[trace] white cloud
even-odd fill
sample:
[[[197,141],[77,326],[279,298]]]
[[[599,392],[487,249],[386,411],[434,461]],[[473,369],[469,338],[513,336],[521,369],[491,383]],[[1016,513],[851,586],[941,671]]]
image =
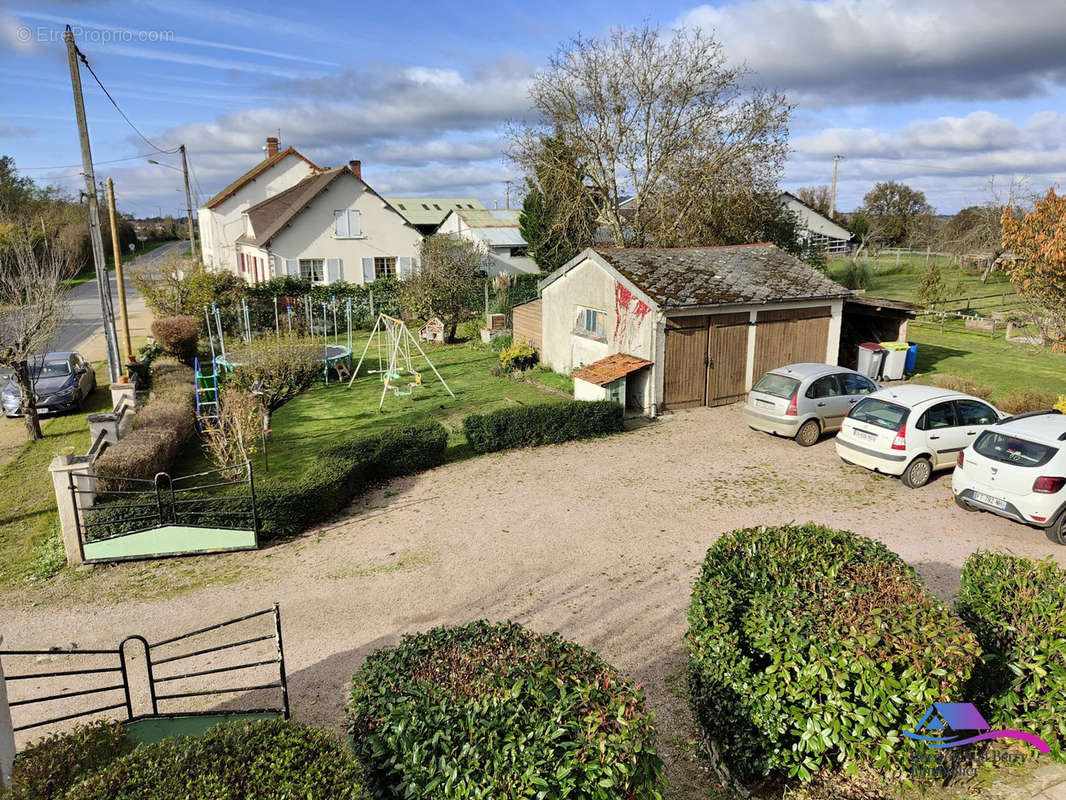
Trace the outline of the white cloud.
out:
[[[855,103],[912,101],[929,97],[976,99],[1029,97],[1041,94],[1047,84],[1066,85],[1066,14],[1061,0],[944,0],[935,4],[901,0],[741,0],[719,6],[701,5],[682,15],[676,22],[713,30],[731,58],[754,69],[757,83],[790,91],[792,98],[807,106],[836,106]]]

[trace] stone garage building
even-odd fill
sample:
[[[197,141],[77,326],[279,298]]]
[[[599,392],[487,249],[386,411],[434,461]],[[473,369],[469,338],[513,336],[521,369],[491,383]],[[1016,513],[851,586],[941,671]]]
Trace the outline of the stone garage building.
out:
[[[627,408],[651,415],[663,410],[728,404],[740,400],[764,371],[786,364],[800,362],[837,363],[843,304],[849,291],[813,268],[769,243],[737,246],[660,249],[588,248],[540,282],[541,361],[556,371],[568,373],[619,353],[629,355],[624,394]],[[609,362],[616,373],[619,359]]]

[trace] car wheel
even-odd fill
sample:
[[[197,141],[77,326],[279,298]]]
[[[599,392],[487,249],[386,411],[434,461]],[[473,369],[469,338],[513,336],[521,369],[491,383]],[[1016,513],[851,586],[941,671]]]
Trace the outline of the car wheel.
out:
[[[966,502],[958,493],[954,497],[955,502],[958,507],[968,512],[977,512],[979,509]]]
[[[812,419],[802,424],[795,435],[794,440],[800,445],[804,447],[808,447],[812,446],[818,442],[821,432],[819,424],[816,420]]]
[[[1066,512],[1062,512],[1057,518],[1053,524],[1046,529],[1047,535],[1056,543],[1060,545],[1066,545]]]
[[[901,482],[906,486],[910,488],[919,488],[927,484],[932,476],[932,463],[927,457],[921,456],[912,461],[901,476]]]

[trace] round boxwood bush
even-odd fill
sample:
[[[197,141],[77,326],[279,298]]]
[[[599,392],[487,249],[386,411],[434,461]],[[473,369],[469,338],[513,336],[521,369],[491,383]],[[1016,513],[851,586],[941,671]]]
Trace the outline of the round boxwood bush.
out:
[[[553,797],[617,799],[660,798],[662,763],[654,747],[653,717],[645,708],[643,693],[594,654],[554,634],[545,637],[515,624],[479,621],[460,627],[443,627],[403,638],[397,647],[375,651],[352,680],[347,726],[360,757],[373,771],[383,792],[408,799]]]
[[[243,800],[247,798],[265,800],[362,800],[369,797],[361,767],[341,741],[328,732],[279,719],[246,723],[224,723],[211,728],[201,737],[175,737],[139,747],[69,790],[64,800]]]
[[[59,800],[70,786],[132,750],[136,744],[127,737],[125,725],[110,721],[98,721],[66,732],[53,734],[26,747],[15,759],[12,777],[12,787],[7,791],[0,789],[1,800]]]
[[[810,525],[743,529],[724,536],[709,549],[692,596],[688,635],[690,688],[697,718],[707,737],[715,743],[727,767],[743,781],[765,776],[811,778],[818,770],[841,768],[851,772],[866,764],[882,770],[905,767],[914,746],[898,732],[911,727],[933,701],[959,701],[980,650],[972,633],[923,586],[911,567],[882,544],[852,533]]]

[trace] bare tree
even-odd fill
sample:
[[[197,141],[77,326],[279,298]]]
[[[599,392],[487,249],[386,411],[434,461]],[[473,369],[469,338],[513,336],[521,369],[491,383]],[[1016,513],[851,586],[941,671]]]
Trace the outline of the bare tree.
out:
[[[705,244],[697,221],[707,214],[714,197],[755,198],[773,192],[787,153],[787,125],[791,107],[780,94],[741,88],[747,71],[729,64],[720,43],[700,30],[680,29],[667,36],[649,24],[637,30],[614,30],[602,39],[575,37],[550,59],[548,69],[535,77],[529,93],[542,123],[513,130],[511,157],[532,177],[544,169],[542,140],[551,135],[559,138],[576,158],[599,218],[616,246]]]
[[[829,217],[829,211],[832,204],[831,191],[830,186],[822,184],[801,187],[796,190],[795,195],[799,200],[810,208],[825,216]]]
[[[42,434],[37,413],[32,361],[34,356],[43,354],[56,330],[66,308],[66,288],[64,282],[76,272],[76,267],[58,241],[41,237],[33,233],[31,228],[16,224],[7,229],[3,238],[3,262],[0,266],[0,366],[10,370],[20,393],[21,407],[28,438],[32,440],[42,439]]]

